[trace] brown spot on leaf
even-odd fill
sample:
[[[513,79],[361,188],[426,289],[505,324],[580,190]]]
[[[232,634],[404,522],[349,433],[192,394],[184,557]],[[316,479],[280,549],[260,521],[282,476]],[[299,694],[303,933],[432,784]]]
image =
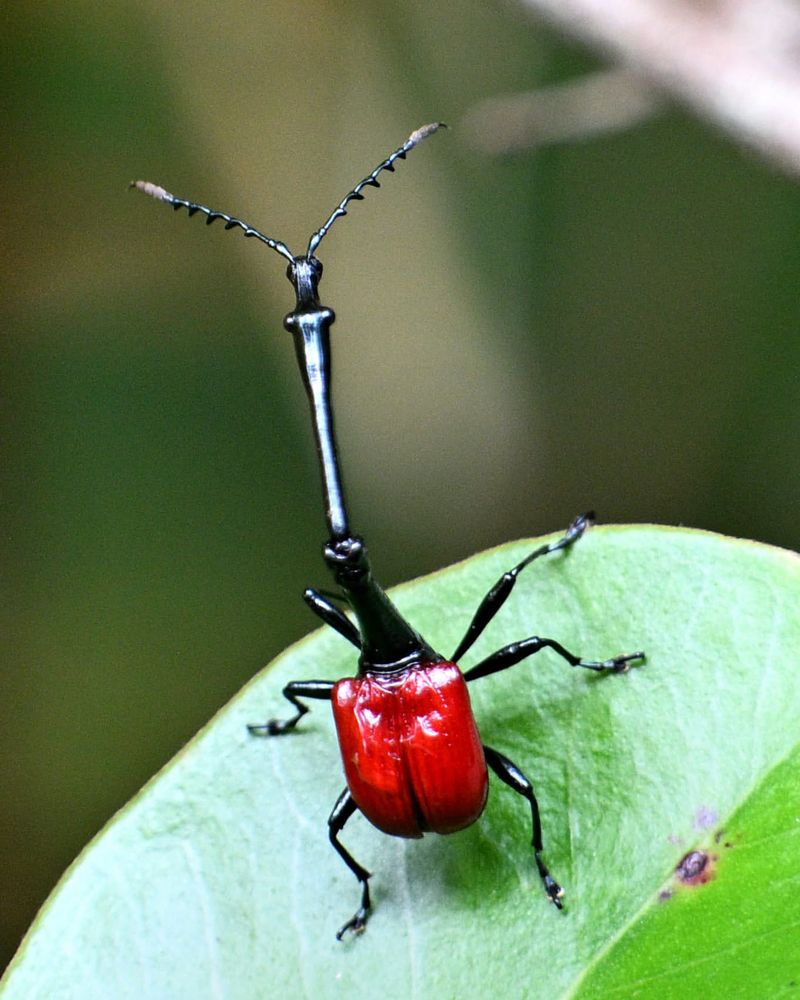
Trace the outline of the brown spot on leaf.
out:
[[[714,863],[717,858],[704,851],[694,850],[684,855],[675,868],[675,872],[678,878],[683,884],[694,886],[707,883],[714,875]]]

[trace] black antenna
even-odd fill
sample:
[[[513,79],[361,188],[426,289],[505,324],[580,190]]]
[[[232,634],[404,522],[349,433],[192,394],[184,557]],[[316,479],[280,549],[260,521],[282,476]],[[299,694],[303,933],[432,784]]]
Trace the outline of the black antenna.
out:
[[[416,129],[408,138],[405,143],[393,152],[351,190],[339,204],[321,228],[312,235],[308,245],[307,256],[313,256],[316,249],[337,218],[347,214],[347,205],[354,200],[363,200],[364,196],[361,192],[365,186],[381,187],[376,177],[385,170],[393,173],[395,160],[404,159],[408,152],[420,142],[440,129],[447,127],[443,122],[429,124]]]
[[[217,219],[225,220],[225,229],[240,228],[244,233],[246,237],[254,237],[278,252],[288,260],[294,263],[295,257],[283,242],[272,239],[238,218],[211,209],[201,204],[174,196],[162,187],[147,181],[132,181],[128,187],[134,188],[151,197],[171,205],[176,211],[181,208],[186,208],[190,217],[199,212],[206,216],[206,224],[209,225]]]
[[[176,197],[164,188],[150,181],[131,181],[130,186],[147,195],[170,205],[176,210],[185,207],[190,217],[198,213],[205,215],[208,226],[217,219],[225,220],[225,229],[240,228],[246,236],[258,239],[293,263],[300,259],[283,243],[267,236],[244,221],[196,202]],[[394,151],[352,189],[339,204],[320,229],[312,234],[305,257],[313,257],[316,249],[337,218],[347,214],[347,205],[354,200],[363,200],[362,189],[367,186],[380,187],[377,176],[384,171],[393,172],[395,162],[406,157],[407,153],[423,140],[440,129],[448,127],[443,123],[437,122],[423,126],[413,131],[404,144]]]

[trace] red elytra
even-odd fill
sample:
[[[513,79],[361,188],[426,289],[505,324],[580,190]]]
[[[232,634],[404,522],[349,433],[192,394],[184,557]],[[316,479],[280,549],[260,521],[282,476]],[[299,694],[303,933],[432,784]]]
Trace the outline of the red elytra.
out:
[[[418,838],[428,831],[446,835],[471,825],[483,813],[488,793],[487,766],[463,675],[454,662],[424,663],[388,674],[369,673],[335,683],[332,702],[347,784],[358,808],[380,830],[395,836]]]

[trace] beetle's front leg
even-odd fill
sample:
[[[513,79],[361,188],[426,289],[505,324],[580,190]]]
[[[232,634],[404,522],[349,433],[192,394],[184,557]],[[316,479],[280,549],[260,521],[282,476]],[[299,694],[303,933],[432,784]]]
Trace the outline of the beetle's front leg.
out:
[[[463,637],[450,659],[457,662],[461,659],[483,632],[509,597],[521,572],[530,564],[541,557],[562,550],[568,549],[580,539],[594,518],[594,512],[588,512],[577,517],[570,525],[562,537],[538,547],[512,569],[503,574],[485,595]]]
[[[273,719],[261,724],[248,724],[248,729],[252,735],[261,736],[272,736],[281,735],[293,730],[303,715],[309,711],[308,706],[301,702],[299,697],[318,700],[331,700],[334,682],[318,680],[314,681],[296,681],[290,682],[283,688],[283,696],[292,703],[297,710],[294,716],[285,720]]]
[[[322,594],[313,588],[307,588],[303,595],[303,599],[313,612],[326,623],[360,650],[362,645],[360,634],[356,626],[349,620],[341,609],[335,605]]]

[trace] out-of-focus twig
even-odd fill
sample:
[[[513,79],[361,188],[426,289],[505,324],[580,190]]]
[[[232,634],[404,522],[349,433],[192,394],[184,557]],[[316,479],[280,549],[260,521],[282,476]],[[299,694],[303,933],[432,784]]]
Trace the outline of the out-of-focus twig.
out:
[[[650,84],[678,100],[769,159],[796,174],[800,173],[800,6],[789,0],[520,0],[523,5],[560,28],[601,50]]]
[[[468,135],[475,145],[492,154],[507,153],[553,143],[585,139],[597,134],[629,128],[641,122],[657,111],[662,102],[657,93],[628,71],[615,69],[589,74],[578,79],[528,92],[487,99],[474,106],[464,120]]]

